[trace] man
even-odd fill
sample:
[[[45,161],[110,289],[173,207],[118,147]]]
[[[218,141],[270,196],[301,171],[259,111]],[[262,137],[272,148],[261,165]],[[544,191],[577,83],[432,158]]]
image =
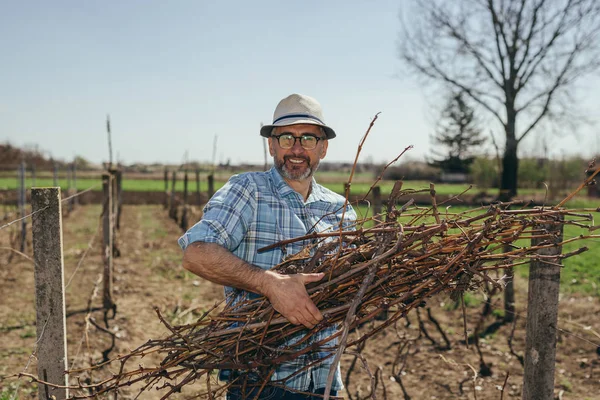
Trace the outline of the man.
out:
[[[263,295],[268,298],[275,310],[294,324],[312,328],[324,318],[307,293],[305,285],[323,279],[323,273],[283,275],[270,270],[287,256],[297,253],[312,242],[297,242],[259,254],[256,250],[276,242],[302,236],[308,233],[339,229],[344,209],[345,198],[316,183],[313,176],[327,152],[329,140],[336,136],[335,131],[324,123],[321,106],[314,98],[305,95],[293,94],[281,100],[274,113],[273,124],[261,127],[260,135],[268,138],[269,150],[275,166],[266,172],[245,173],[231,177],[227,184],[213,196],[205,207],[203,218],[178,240],[184,251],[183,266],[188,270],[213,282],[224,285],[226,295],[236,296],[238,303],[242,298]],[[314,397],[297,392],[323,394],[334,355],[321,349],[280,365],[270,379],[273,385],[267,385],[261,393],[261,398],[308,399]],[[256,392],[241,393],[241,389],[232,387],[228,392],[228,399],[254,398]],[[347,229],[356,218],[354,210],[348,205],[342,226]],[[312,336],[312,342],[328,337],[335,329],[330,327]],[[332,390],[334,396],[342,387],[338,364]],[[228,380],[236,372],[222,371],[221,378]],[[322,363],[313,363],[324,358]]]

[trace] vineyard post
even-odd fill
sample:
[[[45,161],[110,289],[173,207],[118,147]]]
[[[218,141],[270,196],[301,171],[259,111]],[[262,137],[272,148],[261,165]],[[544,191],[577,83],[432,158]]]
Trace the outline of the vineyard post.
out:
[[[110,168],[109,172],[111,176],[111,197],[112,207],[111,211],[113,215],[113,218],[116,214],[117,206],[117,194],[116,169]],[[113,223],[114,225],[114,221],[113,219]]]
[[[111,187],[111,212],[110,216],[111,220],[112,236],[112,256],[114,257],[119,255],[116,237],[116,220],[118,208],[118,199],[117,174],[117,169],[111,168],[109,171],[110,175]]]
[[[183,208],[181,222],[181,228],[183,231],[187,231],[188,224],[187,219],[187,210],[188,204],[187,206],[188,194],[188,172],[187,168],[184,172],[184,182],[183,203]]]
[[[600,184],[591,184],[587,186],[588,188],[588,197],[591,197],[596,198],[600,197]],[[586,176],[588,177],[595,173],[596,170],[600,168],[600,165],[596,165],[593,167],[588,168],[586,172]]]
[[[504,300],[504,312],[503,323],[513,323],[516,317],[515,294],[514,280],[515,278],[513,268],[505,268],[504,271],[505,277]],[[504,244],[502,247],[502,252],[506,253],[510,253],[512,249],[510,245]]]
[[[172,184],[171,189],[170,200],[169,217],[175,220],[176,222],[176,217],[177,211],[175,202],[175,198],[176,176],[176,171],[172,171]]]
[[[38,384],[38,398],[62,400],[68,398],[68,376],[66,372],[67,368],[67,352],[64,283],[64,271],[62,233],[61,199],[60,187],[50,188],[32,188],[32,205],[33,209],[32,224],[33,242],[36,309],[37,345],[36,353],[38,362],[38,378],[52,385]]]
[[[195,172],[196,186],[196,205],[200,205],[201,203],[200,184],[200,172],[199,168],[196,168]]]
[[[553,399],[558,309],[562,246],[558,244],[563,241],[563,227],[562,218],[557,221],[537,225],[535,230],[547,232],[552,235],[551,239],[534,237],[531,242],[532,246],[538,246],[543,242],[549,242],[555,246],[539,249],[537,254],[544,258],[534,259],[530,262],[526,333],[526,340],[524,370],[523,400]]]
[[[117,213],[116,222],[117,230],[120,230],[120,224],[122,209],[122,202],[123,204],[122,195],[122,170],[119,168],[116,173],[117,191]]]
[[[168,182],[168,170],[169,169],[165,168],[164,173],[165,194],[164,208],[167,209],[169,208],[169,201]]]
[[[103,306],[106,312],[110,309],[114,309],[115,305],[113,298],[113,289],[112,285],[113,277],[113,246],[112,211],[112,176],[108,171],[102,174],[103,192],[103,258],[104,262],[103,283]]]
[[[375,186],[373,189],[373,214],[374,216],[380,214],[382,211],[381,186]]]
[[[209,199],[213,196],[215,191],[214,188],[214,174],[212,173],[208,175],[208,197]]]
[[[18,204],[19,212],[21,220],[21,232],[20,251],[23,252],[25,251],[27,227],[25,215],[26,201],[26,197],[25,180],[26,168],[24,160],[19,167],[19,191]]]
[[[373,201],[373,217],[380,218],[375,216],[382,214],[382,209],[381,186],[375,186],[372,191]],[[388,317],[388,310],[382,310],[376,318],[378,320],[386,320]],[[389,204],[388,206],[388,210],[392,210],[395,205]]]

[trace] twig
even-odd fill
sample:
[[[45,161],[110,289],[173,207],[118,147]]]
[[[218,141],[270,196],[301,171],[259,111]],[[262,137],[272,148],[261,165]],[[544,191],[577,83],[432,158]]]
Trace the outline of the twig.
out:
[[[329,399],[330,392],[337,367],[346,346],[346,339],[351,326],[356,316],[356,310],[364,295],[368,287],[374,278],[379,266],[377,262],[369,267],[369,270],[362,282],[358,292],[347,313],[346,318],[343,323],[342,334],[338,348],[331,367],[330,368],[325,391],[325,400]],[[389,241],[390,237],[382,239],[382,245]],[[382,253],[385,246],[381,246],[376,253]]]
[[[503,400],[504,396],[504,391],[508,381],[510,373],[511,372],[507,371],[503,384],[502,388],[501,389],[501,395],[500,400]]]
[[[445,332],[441,327],[439,323],[436,318],[433,317],[432,312],[430,307],[427,307],[427,312],[429,320],[434,324],[446,343],[446,347],[440,349],[447,350],[451,349],[451,344]]]
[[[94,318],[88,318],[87,320],[95,327],[99,330],[110,335],[111,339],[111,346],[108,348],[102,351],[103,360],[100,362],[103,363],[107,362],[110,360],[108,356],[115,346],[116,334],[105,328],[101,326],[96,322]]]
[[[524,366],[524,359],[523,355],[521,355],[517,354],[513,348],[512,343],[513,340],[518,318],[519,318],[519,314],[515,313],[515,318],[514,318],[510,334],[507,341],[509,347],[510,353],[516,357],[522,366]]]

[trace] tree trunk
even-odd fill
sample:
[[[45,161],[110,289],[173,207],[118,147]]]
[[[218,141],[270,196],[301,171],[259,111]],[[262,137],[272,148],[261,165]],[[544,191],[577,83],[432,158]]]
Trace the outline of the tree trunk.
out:
[[[517,194],[518,160],[517,151],[518,143],[516,139],[507,135],[506,140],[506,145],[502,162],[502,170],[501,183],[499,197],[499,201],[510,201]]]
[[[514,110],[514,96],[509,96],[506,107],[507,111],[506,138],[506,143],[502,163],[502,169],[501,184],[499,196],[499,200],[505,202],[512,200],[517,193],[518,167],[518,157],[517,150],[519,142],[516,139],[516,113]],[[515,317],[514,271],[510,268],[504,271],[507,276],[506,285],[504,292],[504,314],[503,323],[510,323],[514,321]],[[509,252],[511,248],[505,245],[502,252]]]
[[[503,159],[503,167],[499,200],[505,202],[510,201],[517,193],[517,175],[518,169],[517,146],[518,142],[513,138],[509,139],[509,135],[507,133],[507,141]],[[511,268],[504,270],[507,277],[506,282],[506,286],[504,290],[504,315],[503,322],[508,323],[513,322],[515,317],[514,271]],[[503,252],[508,252],[511,250],[510,246],[503,246]]]

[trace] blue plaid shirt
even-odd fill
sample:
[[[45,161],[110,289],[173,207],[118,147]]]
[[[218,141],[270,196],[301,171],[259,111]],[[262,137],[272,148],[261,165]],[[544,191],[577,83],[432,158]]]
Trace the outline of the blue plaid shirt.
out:
[[[198,241],[219,244],[247,262],[263,269],[269,269],[283,261],[284,257],[298,253],[311,241],[299,241],[258,254],[258,249],[283,240],[299,237],[314,231],[321,232],[339,229],[345,198],[320,185],[313,179],[310,195],[307,200],[289,186],[274,167],[266,172],[251,172],[233,176],[211,199],[205,207],[202,219],[185,233],[178,241],[183,250],[191,243]],[[312,377],[313,389],[325,388],[330,367],[333,361],[334,352],[322,350],[315,353],[303,355],[294,360],[282,363],[277,368],[271,379],[284,382],[291,390],[308,391]],[[352,207],[348,205],[344,218],[344,228],[348,229],[356,219],[356,215]],[[314,335],[308,344],[324,339],[335,332],[335,327],[330,327]],[[287,378],[306,365],[329,355],[326,360],[290,378]],[[341,390],[343,387],[338,364],[332,390]],[[234,288],[225,287],[225,295],[234,294]],[[291,344],[300,337],[291,338],[286,345]],[[338,342],[334,340],[327,343],[327,348]]]

